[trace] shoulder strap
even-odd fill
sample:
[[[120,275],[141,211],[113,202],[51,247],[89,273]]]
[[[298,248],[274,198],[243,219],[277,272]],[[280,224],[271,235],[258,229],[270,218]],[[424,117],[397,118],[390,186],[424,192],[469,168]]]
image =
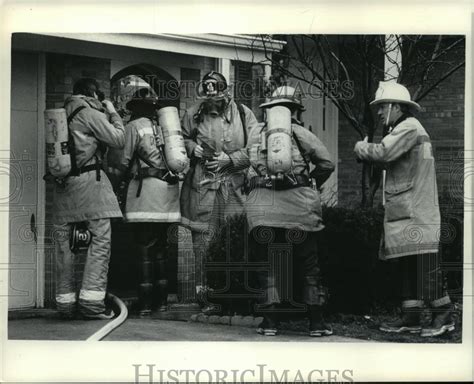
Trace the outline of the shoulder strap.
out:
[[[100,153],[98,157],[98,158],[101,162],[103,157],[106,153],[107,149],[107,145],[103,144],[105,143],[99,141],[98,144],[98,149]],[[87,99],[87,98],[82,101],[84,101],[88,104],[90,108],[95,110],[103,114],[105,114],[105,110],[103,108],[99,108],[88,100]]]
[[[195,124],[199,125],[203,120],[202,113],[203,115],[203,103],[201,103],[198,109],[194,115],[193,116],[192,120]],[[190,139],[194,141],[196,141],[197,140],[198,130],[193,124],[192,130],[190,133]]]
[[[82,105],[77,108],[68,116],[67,120],[68,126],[71,123],[74,118],[79,112],[88,106]]]
[[[68,144],[70,153],[71,161],[71,170],[70,174],[76,177],[79,173],[79,171],[77,167],[76,156],[75,144],[73,136],[70,128],[70,124],[72,121],[80,111],[88,107],[84,105],[81,105],[72,112],[67,118],[68,129],[69,137]]]
[[[103,107],[98,107],[89,101],[90,100],[84,99],[85,102],[93,109],[99,112],[104,113],[105,113],[105,109],[101,108]]]
[[[248,145],[247,144],[248,136],[246,124],[246,118],[244,108],[242,104],[240,103],[236,103],[242,124],[243,128],[244,140],[244,146]]]
[[[295,141],[303,159],[306,165],[308,172],[310,171],[310,166],[304,154],[303,149],[301,145],[300,141],[297,136],[293,129],[292,131],[292,135]]]

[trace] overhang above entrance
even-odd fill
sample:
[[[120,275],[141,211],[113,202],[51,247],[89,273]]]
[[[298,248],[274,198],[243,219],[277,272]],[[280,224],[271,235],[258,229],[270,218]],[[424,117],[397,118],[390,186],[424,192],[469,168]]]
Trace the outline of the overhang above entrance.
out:
[[[51,33],[47,34],[43,33],[43,35],[98,43],[132,47],[144,49],[164,51],[184,54],[202,56],[205,52],[205,56],[226,59],[253,62],[262,62],[266,60],[265,53],[269,54],[280,51],[283,47],[285,42],[272,39],[268,37],[263,39],[259,36],[255,35],[221,34],[198,34],[192,35],[188,34],[184,35],[172,34],[145,34],[109,33],[105,34],[99,33]]]

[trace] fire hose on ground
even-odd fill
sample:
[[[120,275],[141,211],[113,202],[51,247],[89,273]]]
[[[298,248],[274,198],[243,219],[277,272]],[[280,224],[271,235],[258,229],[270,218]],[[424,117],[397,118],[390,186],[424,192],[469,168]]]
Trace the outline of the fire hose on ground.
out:
[[[103,327],[96,332],[87,339],[87,341],[100,341],[114,330],[123,324],[127,318],[128,314],[127,308],[123,302],[116,296],[112,294],[108,293],[107,296],[108,299],[114,302],[115,305],[119,308],[120,312],[118,316],[109,322]]]

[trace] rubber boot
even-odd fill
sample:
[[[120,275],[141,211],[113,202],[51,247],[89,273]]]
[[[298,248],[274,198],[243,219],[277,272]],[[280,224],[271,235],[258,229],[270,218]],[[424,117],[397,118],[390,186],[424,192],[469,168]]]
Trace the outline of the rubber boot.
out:
[[[114,311],[110,308],[106,308],[106,309],[104,312],[97,314],[83,315],[83,318],[87,320],[111,320],[115,315]]]
[[[434,337],[439,336],[445,333],[454,331],[455,327],[455,323],[452,317],[453,307],[452,303],[449,302],[448,304],[437,306],[432,305],[433,309],[433,316],[431,324],[427,327],[424,327],[421,331],[420,336],[425,337]]]
[[[153,266],[151,258],[149,254],[149,247],[145,246],[138,246],[139,258],[139,269],[140,273],[139,280],[138,296],[139,306],[139,316],[151,316],[153,289],[152,279],[153,271]]]
[[[169,308],[167,307],[168,293],[168,268],[167,247],[160,247],[156,249],[155,258],[155,279],[154,283],[156,295],[155,296],[155,302],[159,311],[165,311]]]
[[[166,311],[168,308],[168,304],[167,300],[168,296],[168,280],[164,279],[161,279],[156,281],[156,287],[158,302],[158,310],[162,312]]]
[[[402,316],[394,321],[390,322],[385,322],[380,325],[379,330],[390,333],[402,333],[406,332],[413,333],[419,333],[421,329],[420,319],[423,306],[423,301],[419,300],[407,300],[402,303]]]
[[[329,336],[333,334],[333,330],[331,326],[325,323],[323,314],[324,310],[322,306],[318,305],[309,305],[309,318],[310,322],[309,331],[309,335],[312,337],[316,337]]]
[[[278,332],[278,327],[279,323],[277,313],[275,313],[275,305],[270,305],[268,308],[268,312],[265,313],[263,321],[257,329],[256,332],[262,335],[267,336],[276,336]]]

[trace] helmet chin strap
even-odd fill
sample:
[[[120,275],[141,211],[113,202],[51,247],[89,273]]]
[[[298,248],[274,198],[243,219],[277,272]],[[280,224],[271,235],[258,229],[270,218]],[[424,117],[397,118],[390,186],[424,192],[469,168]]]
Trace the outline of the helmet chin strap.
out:
[[[389,103],[388,112],[385,124],[388,127],[389,126],[389,122],[392,109],[392,103]]]

